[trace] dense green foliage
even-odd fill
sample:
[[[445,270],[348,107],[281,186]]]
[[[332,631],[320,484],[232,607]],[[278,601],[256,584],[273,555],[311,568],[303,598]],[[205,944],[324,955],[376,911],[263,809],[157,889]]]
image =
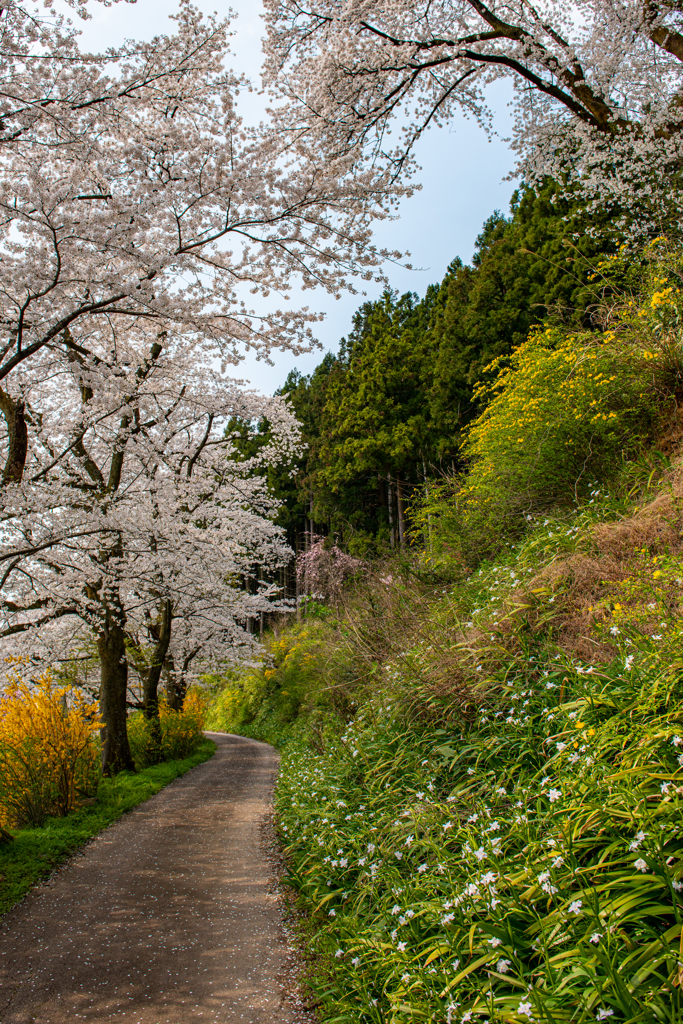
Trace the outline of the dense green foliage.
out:
[[[67,857],[123,815],[176,779],[212,756],[215,751],[215,743],[205,738],[190,756],[148,767],[136,773],[122,772],[112,778],[104,779],[99,784],[96,801],[59,818],[49,818],[43,827],[23,829],[14,833],[14,841],[0,847],[0,914],[4,913],[24,896],[29,889],[48,874]]]
[[[683,858],[679,800],[683,792],[680,635],[681,617],[671,599],[683,571],[680,549],[667,551],[661,523],[632,526],[624,557],[630,567],[611,585],[600,576],[600,564],[636,508],[634,501],[595,499],[584,511],[541,523],[507,556],[465,579],[427,583],[427,568],[374,577],[347,598],[346,608],[283,631],[271,640],[267,666],[224,691],[214,713],[222,724],[280,744],[285,749],[276,804],[291,878],[311,919],[308,941],[319,956],[311,982],[325,1021],[575,1021],[612,1013],[614,1021],[677,1021],[682,1011],[678,984]],[[579,614],[597,658],[589,663],[566,624]],[[576,571],[598,545],[592,578],[575,592]],[[650,530],[650,544],[633,551],[640,530]],[[676,531],[681,527],[675,503],[666,507]]]
[[[484,225],[471,267],[455,259],[440,284],[429,287],[424,298],[387,290],[379,300],[364,303],[354,316],[351,331],[341,342],[338,354],[328,354],[308,378],[293,370],[283,387],[302,423],[308,449],[298,466],[295,482],[282,473],[270,482],[286,504],[281,520],[295,545],[312,520],[318,531],[337,535],[353,553],[383,550],[399,540],[408,501],[432,479],[461,468],[462,431],[482,409],[482,393],[477,390],[492,359],[506,356],[526,339],[530,329],[550,315],[560,322],[586,327],[600,295],[603,281],[593,278],[597,259],[614,247],[614,241],[586,233],[586,217],[580,208],[553,201],[554,186],[551,181],[539,194],[526,190],[514,196],[509,219],[496,212]]]

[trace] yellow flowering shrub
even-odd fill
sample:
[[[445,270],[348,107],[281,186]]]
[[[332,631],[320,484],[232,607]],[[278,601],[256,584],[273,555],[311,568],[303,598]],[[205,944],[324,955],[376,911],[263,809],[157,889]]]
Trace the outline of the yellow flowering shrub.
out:
[[[487,367],[494,380],[481,386],[474,396],[487,405],[483,413],[470,427],[461,448],[468,468],[462,477],[431,486],[428,497],[412,509],[413,528],[431,550],[452,549],[476,560],[520,532],[526,516],[586,500],[596,479],[607,485],[665,423],[683,393],[683,255],[660,238],[637,256],[623,252],[597,266],[603,289],[604,306],[587,312],[600,320],[600,330],[569,330],[564,327],[544,325],[533,330],[528,339],[509,356],[499,358]],[[632,291],[624,291],[623,280],[636,282]]]
[[[507,367],[501,369],[489,392],[490,404],[470,429],[463,451],[472,467],[458,496],[463,515],[490,511],[497,516],[502,506],[510,516],[582,497],[597,475],[603,480],[621,461],[624,448],[632,448],[651,430],[654,419],[654,397],[649,387],[642,353],[634,345],[615,344],[612,336],[564,334],[556,328],[534,332],[513,354]]]
[[[265,656],[263,664],[216,680],[216,692],[209,711],[209,728],[254,736],[277,745],[286,734],[288,727],[305,710],[312,720],[324,721],[331,708],[347,713],[356,674],[344,661],[339,650],[331,657],[323,620],[315,617],[315,612],[310,608],[306,622],[292,622],[279,633],[267,636],[264,642]]]
[[[206,716],[207,698],[203,691],[192,688],[187,693],[181,711],[174,711],[163,698],[160,702],[159,708],[161,731],[161,751],[155,744],[150,724],[141,711],[137,712],[128,719],[128,733],[131,750],[137,767],[142,768],[162,760],[173,760],[185,758],[195,750],[203,736]]]
[[[11,679],[0,696],[0,825],[15,827],[42,825],[49,814],[64,816],[76,806],[78,798],[96,790],[99,774],[99,753],[96,738],[99,721],[96,706],[71,687],[56,684],[48,671],[32,683]]]

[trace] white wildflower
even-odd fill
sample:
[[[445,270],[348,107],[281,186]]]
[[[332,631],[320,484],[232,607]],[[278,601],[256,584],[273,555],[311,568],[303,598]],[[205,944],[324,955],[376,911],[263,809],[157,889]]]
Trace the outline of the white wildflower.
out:
[[[632,841],[629,846],[629,851],[633,852],[639,848],[645,838],[645,833],[640,830]]]

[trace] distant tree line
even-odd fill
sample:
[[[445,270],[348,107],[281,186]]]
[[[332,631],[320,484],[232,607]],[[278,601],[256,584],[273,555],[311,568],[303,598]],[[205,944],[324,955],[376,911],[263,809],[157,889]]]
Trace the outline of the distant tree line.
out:
[[[424,298],[387,289],[378,300],[363,303],[354,315],[351,331],[341,340],[337,354],[327,353],[310,376],[293,370],[278,393],[288,397],[301,424],[307,449],[294,467],[282,466],[269,470],[271,488],[284,503],[279,519],[295,552],[309,548],[312,536],[330,536],[354,554],[374,553],[406,545],[409,533],[408,509],[417,490],[429,488],[430,482],[463,469],[461,449],[463,430],[481,410],[481,401],[472,397],[493,358],[507,355],[526,339],[530,327],[550,317],[588,327],[601,294],[601,280],[596,268],[601,256],[614,250],[619,240],[580,206],[557,198],[555,184],[549,180],[541,190],[523,189],[513,196],[509,217],[495,211],[486,221],[477,240],[471,266],[455,258],[440,283],[429,286]],[[263,420],[256,434],[243,426],[245,456],[267,440],[268,424]],[[286,587],[292,593],[293,577],[289,574]]]

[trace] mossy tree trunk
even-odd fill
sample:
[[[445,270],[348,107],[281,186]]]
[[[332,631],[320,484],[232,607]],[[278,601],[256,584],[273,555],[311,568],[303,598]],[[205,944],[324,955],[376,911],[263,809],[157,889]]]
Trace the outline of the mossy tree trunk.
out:
[[[128,667],[125,645],[125,618],[121,608],[107,604],[103,607],[97,637],[101,676],[100,691],[100,714],[103,724],[102,731],[102,767],[104,776],[110,776],[124,770],[136,771],[128,740],[126,704],[128,677]]]
[[[152,761],[159,761],[161,757],[162,736],[159,712],[159,701],[158,690],[162,669],[166,661],[171,636],[172,618],[172,605],[170,599],[163,599],[160,605],[159,621],[149,628],[156,643],[143,682],[143,702],[144,714],[149,723],[152,742]]]

